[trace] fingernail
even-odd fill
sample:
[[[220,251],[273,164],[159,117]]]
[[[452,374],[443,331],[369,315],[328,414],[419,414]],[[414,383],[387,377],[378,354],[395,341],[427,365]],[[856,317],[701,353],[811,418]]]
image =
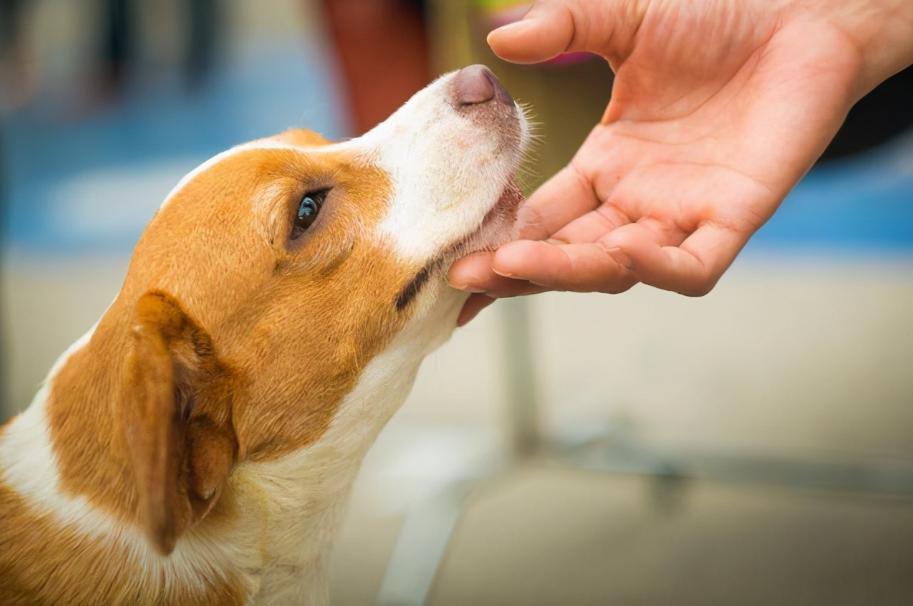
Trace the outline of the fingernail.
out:
[[[495,269],[497,268],[492,267],[492,271],[496,274],[503,277],[510,278],[517,278],[516,274],[512,274],[512,273],[501,270]]]
[[[629,270],[633,270],[633,265],[629,256],[619,247],[611,247],[613,248],[608,248],[606,252],[620,265]]]

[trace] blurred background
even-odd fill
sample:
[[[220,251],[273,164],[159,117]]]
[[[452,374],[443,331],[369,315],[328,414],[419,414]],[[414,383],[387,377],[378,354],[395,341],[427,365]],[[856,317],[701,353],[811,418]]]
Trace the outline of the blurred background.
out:
[[[913,604],[913,117],[913,75],[907,69],[859,104],[823,161],[807,176],[710,295],[697,300],[639,287],[622,296],[552,294],[495,304],[426,361],[411,397],[369,453],[334,557],[333,600],[335,604]],[[194,166],[231,145],[300,125],[340,139],[368,130],[438,73],[479,61],[491,66],[517,98],[531,105],[543,137],[525,185],[530,189],[567,161],[605,107],[612,74],[601,61],[572,55],[538,67],[509,66],[490,55],[483,42],[487,30],[516,16],[517,2],[469,0],[160,0],[0,0],[0,203],[2,207],[2,394],[0,421],[25,408],[56,356],[95,322],[118,291],[133,244],[169,189]]]

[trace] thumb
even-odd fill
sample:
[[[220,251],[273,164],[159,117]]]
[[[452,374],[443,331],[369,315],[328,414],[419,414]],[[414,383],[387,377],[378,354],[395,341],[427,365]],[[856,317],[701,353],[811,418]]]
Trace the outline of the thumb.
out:
[[[536,63],[549,60],[565,52],[585,51],[595,53],[607,58],[611,55],[626,54],[624,46],[630,46],[644,14],[639,7],[642,3],[619,0],[596,2],[581,0],[541,0],[536,2],[522,19],[493,30],[487,37],[488,44],[497,55],[503,59],[517,63]]]

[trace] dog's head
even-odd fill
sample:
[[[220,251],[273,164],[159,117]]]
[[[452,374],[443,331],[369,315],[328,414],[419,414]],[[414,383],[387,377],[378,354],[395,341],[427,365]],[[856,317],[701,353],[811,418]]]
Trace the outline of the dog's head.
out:
[[[192,172],[172,192],[139,241],[118,302],[130,324],[131,343],[124,376],[124,433],[136,478],[140,517],[160,551],[170,552],[178,534],[210,511],[234,465],[244,461],[267,461],[314,445],[339,418],[371,361],[397,347],[384,366],[370,368],[374,390],[410,382],[421,358],[450,334],[466,295],[447,287],[444,277],[450,262],[464,253],[501,244],[509,235],[520,196],[513,179],[527,136],[527,124],[516,104],[486,68],[475,66],[444,76],[420,92],[391,117],[361,138],[333,144],[310,132],[294,130],[227,150]],[[382,425],[392,410],[366,414],[364,424]],[[364,430],[369,437],[380,427]]]

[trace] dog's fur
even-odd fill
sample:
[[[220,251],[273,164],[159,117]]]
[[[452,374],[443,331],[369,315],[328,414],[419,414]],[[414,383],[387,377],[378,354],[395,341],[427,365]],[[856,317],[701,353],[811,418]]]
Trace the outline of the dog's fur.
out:
[[[348,492],[365,451],[409,391],[422,358],[450,335],[466,295],[448,288],[443,277],[450,262],[460,254],[501,243],[508,236],[518,198],[512,178],[527,136],[526,122],[513,103],[454,104],[454,75],[445,76],[419,93],[389,119],[361,138],[333,145],[311,132],[295,130],[227,150],[193,171],[170,194],[136,246],[122,290],[97,325],[59,359],[30,407],[0,430],[0,604],[301,604],[325,602],[328,555]],[[289,233],[303,193],[330,190],[315,223],[296,240]]]

